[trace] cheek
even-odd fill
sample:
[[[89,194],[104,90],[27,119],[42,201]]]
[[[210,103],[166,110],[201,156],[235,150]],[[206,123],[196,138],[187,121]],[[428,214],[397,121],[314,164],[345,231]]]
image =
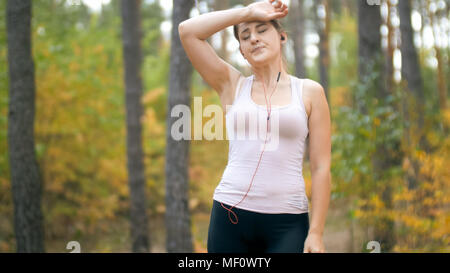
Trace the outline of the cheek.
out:
[[[250,55],[251,51],[250,51],[249,47],[245,46],[246,45],[242,46],[242,45],[240,46],[241,52],[243,55]]]

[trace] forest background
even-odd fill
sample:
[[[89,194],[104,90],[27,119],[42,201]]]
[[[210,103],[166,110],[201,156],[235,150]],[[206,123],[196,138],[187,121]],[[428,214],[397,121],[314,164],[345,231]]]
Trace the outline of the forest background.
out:
[[[217,93],[204,83],[196,70],[176,70],[175,60],[187,62],[180,54],[175,24],[204,12],[241,7],[252,2],[239,0],[200,0],[197,8],[193,0],[182,0],[110,1],[48,0],[30,2],[30,13],[15,18],[29,18],[31,55],[34,62],[34,91],[28,102],[35,107],[33,121],[34,156],[39,176],[30,182],[41,187],[41,195],[25,195],[23,179],[13,179],[12,172],[27,174],[28,164],[11,161],[17,151],[9,141],[21,139],[11,131],[14,121],[10,116],[15,108],[11,93],[21,93],[11,81],[11,63],[20,61],[21,56],[8,60],[8,37],[14,38],[18,29],[9,15],[24,10],[6,6],[8,1],[0,1],[0,252],[30,251],[65,252],[69,241],[78,241],[82,252],[206,252],[206,241],[213,194],[227,163],[228,143],[224,140],[194,140],[168,146],[169,116],[173,101],[170,95],[180,92],[191,106],[195,97],[202,97],[203,109],[210,104],[221,105]],[[448,108],[450,69],[450,1],[436,0],[382,0],[378,6],[370,1],[290,0],[288,17],[281,21],[288,32],[288,42],[285,49],[290,74],[318,81],[324,86],[332,116],[332,194],[324,235],[327,252],[369,252],[368,241],[380,242],[382,252],[450,252],[450,246],[450,155],[450,112]],[[251,74],[229,27],[208,39],[220,56],[247,76]],[[309,157],[305,156],[303,169],[308,197],[312,195]],[[133,93],[134,87],[127,82],[126,73],[138,68],[139,92]],[[20,208],[42,216],[21,219]],[[40,235],[18,226],[38,224]],[[179,212],[167,204],[182,204],[185,199],[187,207]],[[132,103],[138,101],[142,107],[141,112],[133,112]],[[140,146],[127,141],[127,135],[134,135]],[[189,83],[185,89],[174,88],[177,82]],[[176,182],[185,187],[185,191],[175,192]],[[139,167],[127,165],[131,160],[142,163]],[[130,54],[132,48],[141,50],[139,55]],[[203,117],[203,125],[212,118]],[[174,155],[184,155],[173,161]]]

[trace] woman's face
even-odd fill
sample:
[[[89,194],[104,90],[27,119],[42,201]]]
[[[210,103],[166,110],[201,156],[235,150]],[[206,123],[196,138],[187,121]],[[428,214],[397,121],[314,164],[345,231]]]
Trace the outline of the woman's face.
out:
[[[238,25],[238,33],[240,41],[240,50],[245,59],[252,65],[264,64],[268,62],[273,61],[280,55],[281,46],[286,40],[281,40],[281,35],[270,22],[245,22]]]

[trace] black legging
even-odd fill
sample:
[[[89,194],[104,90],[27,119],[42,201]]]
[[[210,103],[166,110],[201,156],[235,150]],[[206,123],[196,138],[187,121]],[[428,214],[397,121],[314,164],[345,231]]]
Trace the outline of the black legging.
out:
[[[232,224],[228,216],[228,211],[223,208],[219,202],[213,199],[213,204],[209,226],[207,248],[209,253],[303,253],[304,242],[307,236],[309,228],[309,222],[308,213],[296,214],[271,214],[259,213],[241,209],[235,207],[232,211],[238,216],[238,224]],[[230,208],[230,205],[223,203],[225,207]],[[232,220],[236,220],[231,213]]]

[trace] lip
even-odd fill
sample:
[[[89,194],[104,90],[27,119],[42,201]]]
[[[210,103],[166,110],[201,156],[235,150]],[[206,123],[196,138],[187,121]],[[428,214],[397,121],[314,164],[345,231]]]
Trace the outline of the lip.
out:
[[[252,54],[253,53],[260,49],[264,48],[264,46],[259,46],[255,48],[252,50]]]

